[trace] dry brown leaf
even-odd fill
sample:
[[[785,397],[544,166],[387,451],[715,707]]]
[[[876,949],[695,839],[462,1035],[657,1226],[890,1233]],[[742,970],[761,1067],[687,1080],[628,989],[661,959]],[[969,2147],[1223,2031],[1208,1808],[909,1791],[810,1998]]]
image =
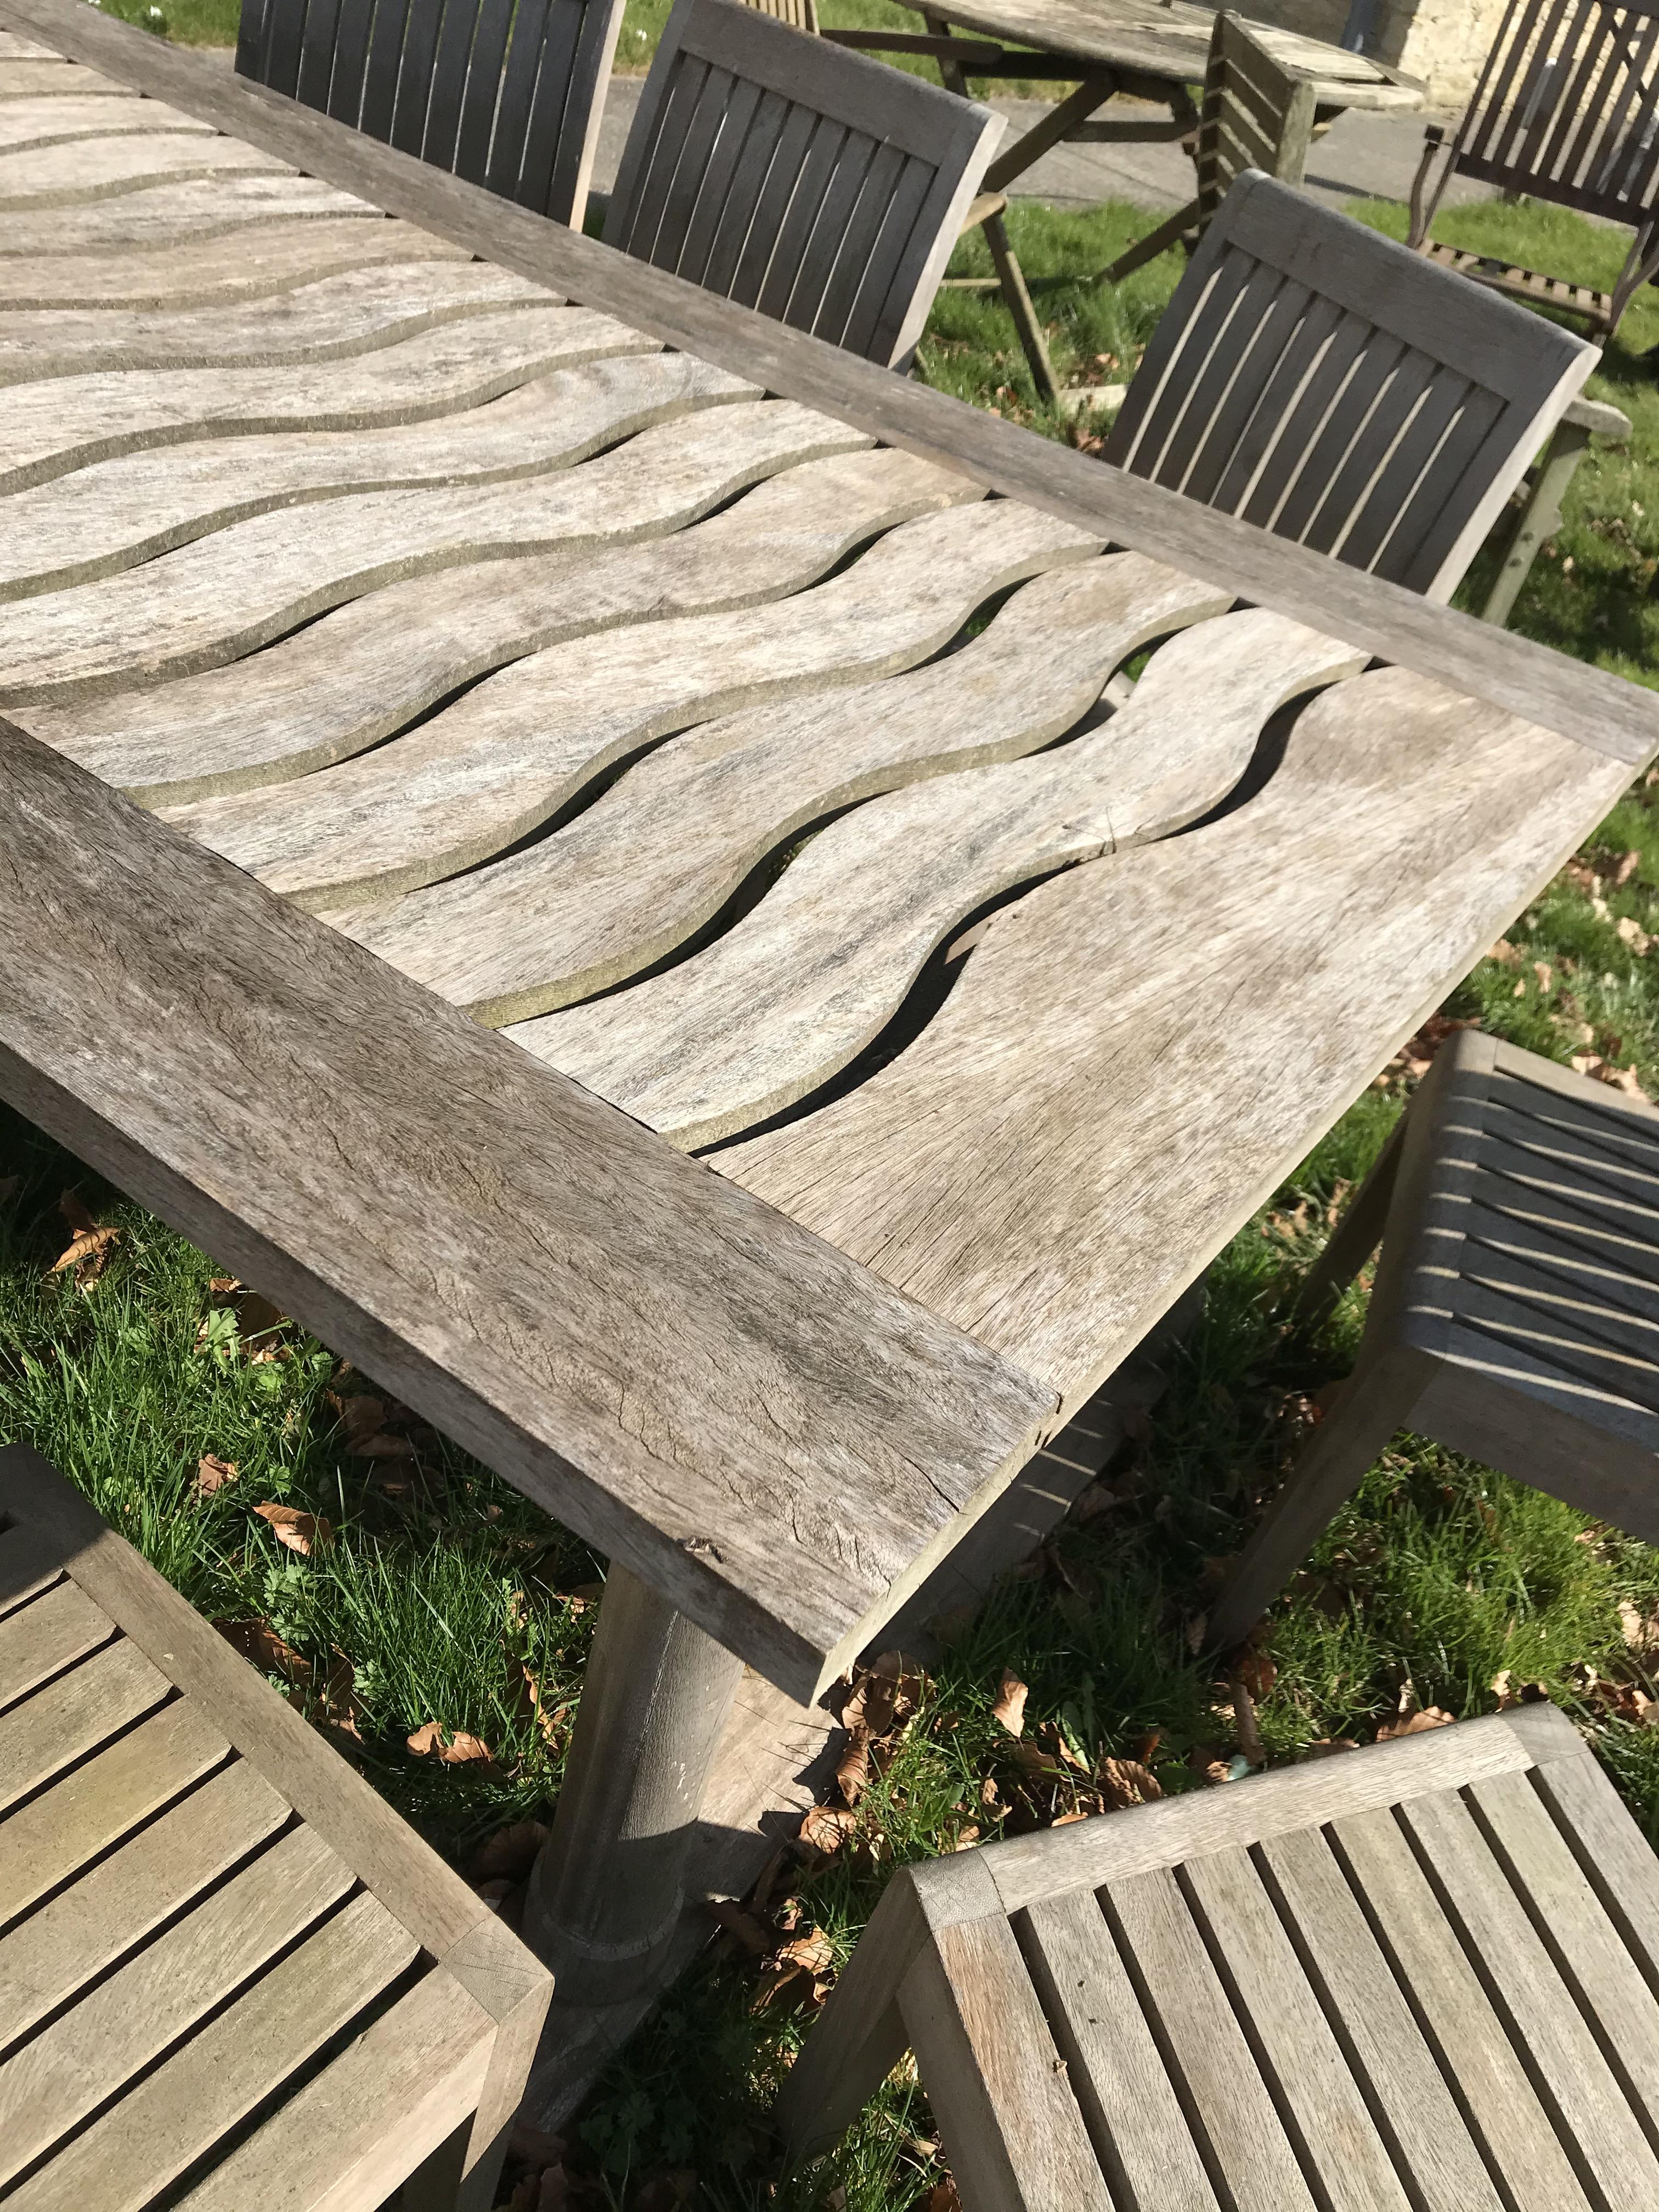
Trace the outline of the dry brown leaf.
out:
[[[980,1842],[981,1832],[977,1825],[970,1824],[958,1832],[953,1847],[954,1850],[960,1851],[971,1848]]]
[[[1659,1612],[1644,1617],[1638,1607],[1628,1599],[1620,1599],[1617,1608],[1625,1644],[1629,1650],[1641,1656],[1659,1650]]]
[[[918,1709],[927,1691],[927,1676],[919,1662],[896,1650],[880,1654],[869,1668],[858,1671],[841,1711],[841,1723],[850,1729],[863,1725],[872,1740],[878,1740],[910,1718]]]
[[[1540,959],[1532,963],[1540,993],[1547,994],[1553,989],[1553,972],[1550,963]]]
[[[214,1310],[232,1312],[236,1322],[237,1344],[233,1347],[214,1340],[209,1320],[204,1318],[198,1330],[197,1350],[217,1349],[225,1359],[239,1355],[249,1364],[261,1364],[289,1358],[289,1346],[276,1340],[276,1333],[289,1326],[289,1318],[270,1301],[232,1277],[213,1277],[210,1283],[210,1304]]]
[[[503,1826],[484,1839],[474,1854],[469,1867],[469,1878],[476,1884],[498,1880],[517,1882],[527,1877],[537,1854],[547,1840],[548,1831],[541,1822],[524,1820]]]
[[[1379,1742],[1430,1730],[1454,1723],[1455,1716],[1435,1705],[1425,1709],[1416,1709],[1414,1700],[1410,1710],[1402,1710],[1397,1719],[1380,1725],[1376,1733],[1376,1740]]]
[[[526,1719],[533,1721],[544,1743],[556,1753],[562,1745],[565,1735],[564,1724],[570,1710],[568,1704],[550,1707],[544,1700],[541,1683],[525,1662],[508,1654],[510,1686],[518,1711]]]
[[[1359,1747],[1356,1740],[1344,1738],[1316,1739],[1307,1747],[1310,1756],[1327,1756],[1343,1752],[1355,1750]]]
[[[831,1941],[821,1928],[813,1925],[804,1934],[777,1948],[773,1958],[779,1966],[788,1965],[795,1971],[821,1976],[833,1966],[834,1950]]]
[[[867,1784],[869,1777],[870,1731],[861,1723],[850,1729],[848,1747],[837,1765],[836,1780],[845,1802],[849,1808],[854,1805]]]
[[[992,1708],[992,1716],[1010,1735],[1018,1738],[1024,1732],[1025,1707],[1029,1693],[1028,1686],[1010,1670],[1002,1674],[999,1695]]]
[[[1235,1665],[1235,1680],[1242,1681],[1254,1700],[1259,1702],[1270,1693],[1277,1680],[1278,1669],[1275,1662],[1266,1652],[1251,1649],[1243,1652]]]
[[[199,1461],[194,1486],[198,1496],[204,1498],[212,1497],[239,1476],[239,1466],[210,1454],[202,1455]]]
[[[1616,934],[1638,957],[1646,956],[1652,941],[1649,935],[1632,917],[1626,916],[1619,918],[1615,925]]]
[[[774,1951],[775,1939],[774,1935],[752,1911],[734,1901],[724,1899],[709,1900],[708,1909],[717,1923],[757,1957],[765,1957]]]
[[[77,1286],[88,1290],[104,1272],[110,1253],[120,1239],[121,1231],[116,1226],[98,1226],[74,1192],[64,1192],[58,1207],[72,1236],[70,1243],[53,1264],[50,1273],[54,1275],[72,1268]]]
[[[930,2190],[926,2201],[925,2212],[962,2212],[961,2202],[953,2179],[947,2175]]]
[[[1115,1510],[1121,1502],[1119,1495],[1097,1479],[1086,1486],[1071,1506],[1069,1517],[1075,1525],[1086,1525],[1106,1513]]]
[[[541,2166],[558,2163],[563,2157],[568,2145],[564,2138],[538,2128],[526,2120],[520,2119],[514,2122],[509,2140],[508,2155],[515,2160],[528,2165]]]
[[[829,1856],[837,1850],[856,1826],[856,1816],[848,1809],[814,1805],[802,1817],[798,1840],[808,1849]]]
[[[1522,957],[1516,947],[1505,939],[1500,938],[1490,950],[1486,957],[1501,965],[1514,966],[1518,964]]]
[[[483,1740],[467,1733],[445,1730],[434,1719],[422,1725],[406,1739],[408,1750],[417,1756],[432,1756],[446,1765],[493,1763],[493,1754]]]
[[[1109,1758],[1102,1762],[1097,1778],[1109,1809],[1123,1809],[1129,1806],[1154,1802],[1164,1796],[1162,1786],[1148,1768],[1137,1760]]]
[[[212,1623],[221,1636],[245,1658],[267,1674],[277,1674],[296,1687],[307,1688],[314,1680],[314,1671],[309,1662],[263,1620],[231,1621],[220,1620]]]
[[[1628,883],[1640,865],[1642,855],[1640,848],[1633,848],[1626,852],[1620,861],[1612,879],[1616,886],[1622,887]]]
[[[325,1394],[326,1401],[334,1411],[339,1424],[349,1439],[354,1442],[374,1434],[384,1427],[387,1416],[386,1403],[378,1396],[367,1394],[343,1396],[331,1391]]]
[[[279,1542],[303,1556],[310,1556],[314,1549],[325,1548],[332,1541],[334,1530],[326,1518],[273,1503],[263,1503],[252,1508],[254,1513],[267,1522]]]

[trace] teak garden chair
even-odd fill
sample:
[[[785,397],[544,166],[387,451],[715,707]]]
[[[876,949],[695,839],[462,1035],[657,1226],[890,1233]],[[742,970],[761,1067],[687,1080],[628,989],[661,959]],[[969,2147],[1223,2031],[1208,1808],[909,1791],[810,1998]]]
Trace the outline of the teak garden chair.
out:
[[[1182,240],[1191,246],[1219,210],[1235,180],[1248,169],[1257,170],[1290,185],[1301,185],[1316,122],[1316,89],[1313,82],[1285,69],[1237,14],[1229,11],[1218,15],[1212,39],[1195,150],[1198,190],[1195,198],[1126,251],[1097,280],[1115,283]]]
[[[13,2212],[133,2212],[161,2202],[187,2212],[375,2212],[399,2191],[405,2212],[487,2212],[551,1990],[548,1972],[292,1707],[35,1454],[0,1449],[0,2192]]]
[[[883,364],[907,366],[1003,123],[991,111],[821,39],[811,39],[738,0],[676,0],[644,90],[605,218],[605,241],[657,266]]]
[[[1244,173],[1207,228],[1131,383],[1104,452],[1109,462],[1438,600],[1447,600],[1531,462],[1600,357],[1592,345],[1494,295],[1465,285],[1405,247],[1257,172]]]
[[[1310,1324],[1324,1314],[1381,1243],[1376,1281],[1356,1370],[1308,1443],[1287,1484],[1247,1547],[1209,1620],[1217,1641],[1235,1643],[1258,1618],[1400,1427],[1407,1428],[1556,1496],[1650,1542],[1659,1540],[1659,1111],[1472,1029],[1447,1042],[1310,1278],[1297,1314]]]
[[[580,229],[624,0],[243,0],[235,70],[393,146],[562,223]]]
[[[1659,270],[1659,215],[1654,199],[1659,176],[1659,0],[1511,0],[1481,76],[1449,149],[1443,128],[1431,125],[1413,193],[1409,242],[1415,250],[1475,281],[1582,320],[1602,339],[1615,333],[1632,293]],[[1454,173],[1634,228],[1635,235],[1623,270],[1610,294],[1430,240],[1429,233],[1446,185]],[[1446,152],[1431,185],[1437,155]]]
[[[947,1856],[896,1874],[786,2082],[779,2113],[798,2159],[830,2147],[910,2046],[967,2212],[1565,2212],[1659,2203],[1659,1863],[1570,1722],[1540,1704]]]

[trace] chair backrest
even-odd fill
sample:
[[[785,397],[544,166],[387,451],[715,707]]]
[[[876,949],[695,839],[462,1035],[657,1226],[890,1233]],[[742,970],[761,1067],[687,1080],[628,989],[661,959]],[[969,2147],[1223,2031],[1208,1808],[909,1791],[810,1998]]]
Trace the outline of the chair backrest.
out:
[[[1285,68],[1238,14],[1229,11],[1218,15],[1211,43],[1197,147],[1198,199],[1200,225],[1212,219],[1238,175],[1253,167],[1293,186],[1302,182],[1317,106],[1314,82]]]
[[[1449,167],[1466,176],[1612,219],[1638,224],[1651,209],[1659,167],[1659,0],[1511,0],[1458,133]]]
[[[737,0],[677,0],[657,52],[611,199],[605,242],[721,295],[883,363],[902,363],[914,349],[969,206],[1003,126],[990,111],[868,58],[788,27]]]
[[[1105,452],[1107,461],[1437,599],[1447,599],[1533,458],[1601,356],[1586,342],[1256,172],[1246,172],[1206,233],[1133,379]]]
[[[744,0],[744,3],[775,19],[811,35],[818,35],[820,27],[816,0]]]
[[[580,228],[624,0],[244,0],[235,62],[238,72],[503,197]]]

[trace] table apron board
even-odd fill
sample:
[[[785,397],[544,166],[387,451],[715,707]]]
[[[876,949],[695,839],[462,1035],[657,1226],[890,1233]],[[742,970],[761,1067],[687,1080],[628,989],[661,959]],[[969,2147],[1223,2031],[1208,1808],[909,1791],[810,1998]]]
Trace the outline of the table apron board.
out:
[[[270,1293],[797,1698],[810,1698],[922,1583],[1045,1437],[1077,1410],[1595,823],[1659,740],[1650,696],[1042,441],[715,300],[65,0],[0,0],[0,25],[82,72],[152,95],[157,117],[88,138],[1,97],[0,530],[0,804],[9,820],[0,913],[24,957],[0,1009],[0,1090]],[[1132,690],[1105,685],[1151,647]]]

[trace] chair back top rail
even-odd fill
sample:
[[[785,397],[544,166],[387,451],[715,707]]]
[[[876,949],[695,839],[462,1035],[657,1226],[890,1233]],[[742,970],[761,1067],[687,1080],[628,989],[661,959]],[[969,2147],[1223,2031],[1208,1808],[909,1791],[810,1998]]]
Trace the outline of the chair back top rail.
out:
[[[799,32],[736,0],[676,0],[635,119],[606,219],[605,241],[643,260],[883,364],[907,361],[1004,125],[988,110],[868,58]]]
[[[1106,458],[1124,468],[1435,599],[1448,599],[1528,464],[1600,357],[1589,343],[1255,171],[1242,177],[1207,231],[1151,343],[1114,428]]]
[[[580,228],[623,0],[244,0],[235,62],[238,73],[557,222]]]

